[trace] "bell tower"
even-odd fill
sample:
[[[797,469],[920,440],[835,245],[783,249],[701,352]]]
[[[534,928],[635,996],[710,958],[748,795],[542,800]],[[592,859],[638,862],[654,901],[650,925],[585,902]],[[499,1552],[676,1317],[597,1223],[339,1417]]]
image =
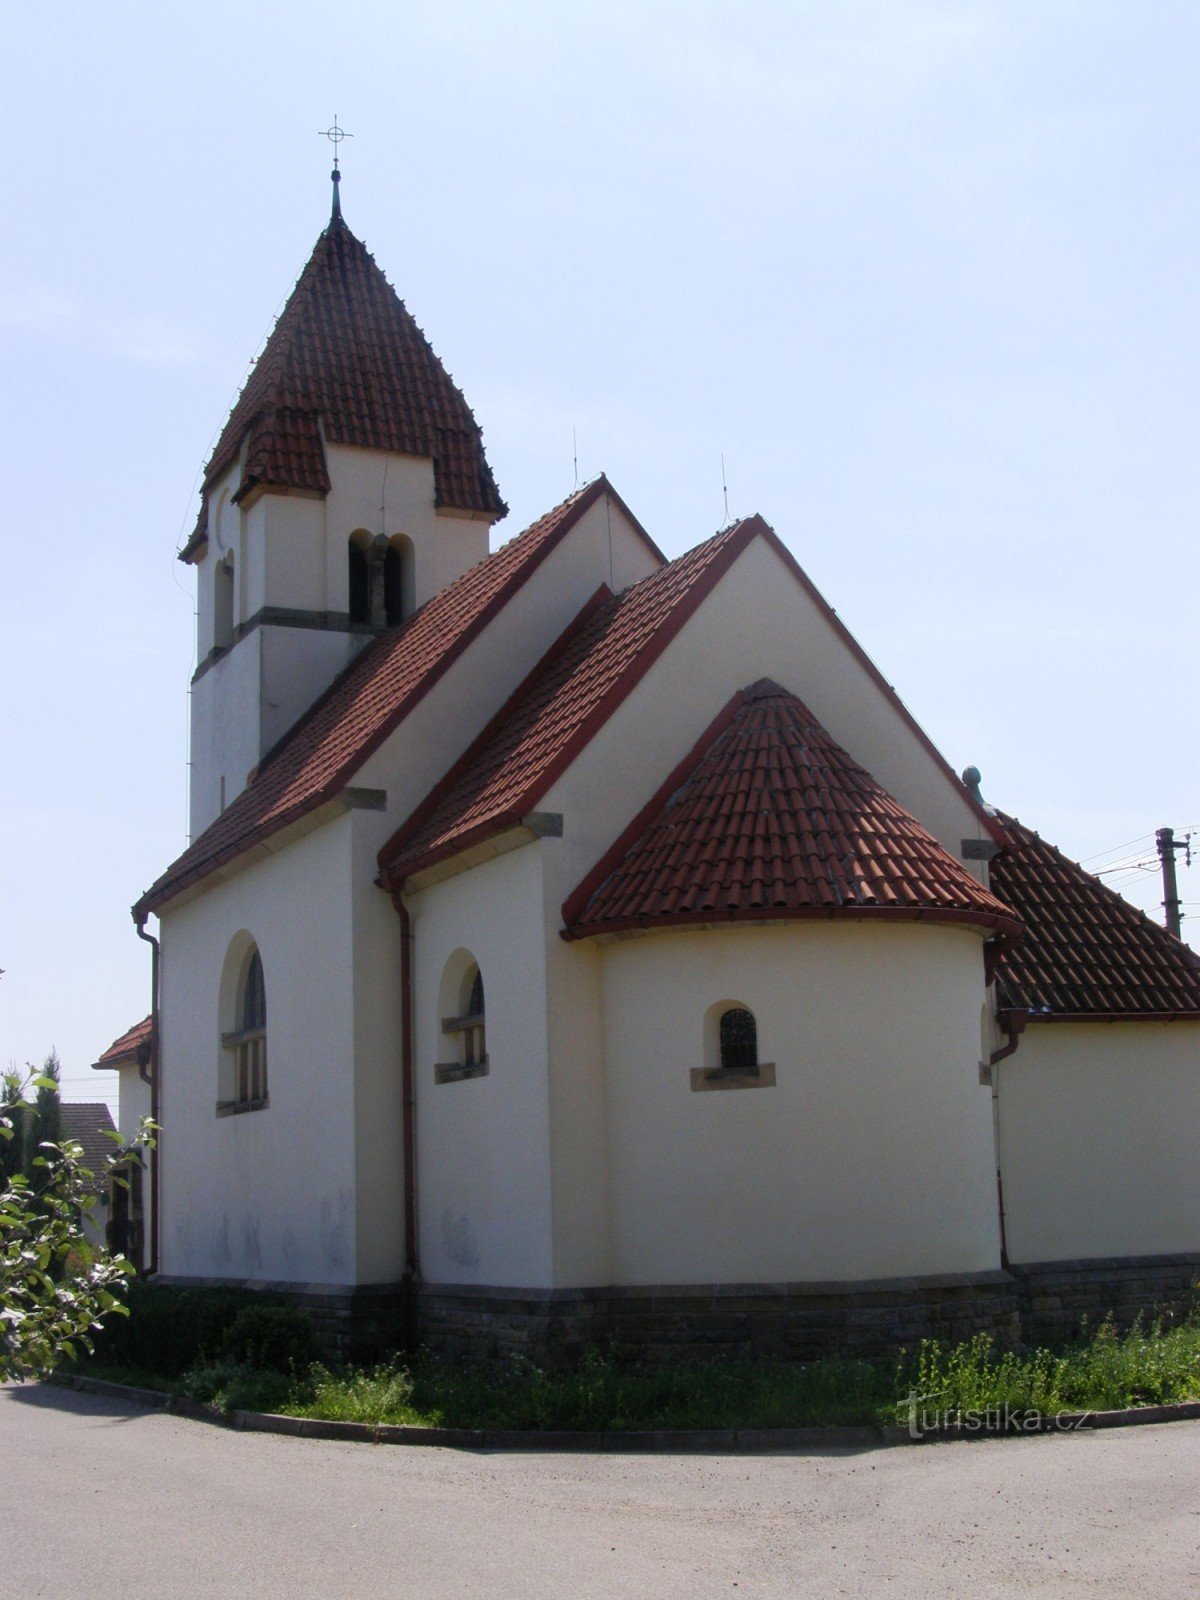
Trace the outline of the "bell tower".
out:
[[[505,513],[473,413],[370,253],[343,221],[335,166],[332,215],[231,412],[204,473],[200,517],[179,558],[196,567],[198,584],[198,665],[192,681],[190,831],[196,838],[244,788],[249,774],[360,650],[487,554],[489,526]]]

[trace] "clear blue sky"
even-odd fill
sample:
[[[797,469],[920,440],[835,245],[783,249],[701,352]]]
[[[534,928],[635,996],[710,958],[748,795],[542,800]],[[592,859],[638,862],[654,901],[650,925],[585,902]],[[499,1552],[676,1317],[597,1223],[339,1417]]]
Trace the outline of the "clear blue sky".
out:
[[[337,113],[346,129],[344,208],[464,389],[512,512],[497,532],[507,538],[573,487],[572,429],[582,478],[604,469],[668,553],[678,553],[722,524],[721,454],[733,515],[758,510],[773,523],[957,769],[978,764],[987,794],[1078,858],[1146,860],[1157,824],[1198,825],[1196,488],[1200,8],[1190,0],[944,0],[628,3],[121,4],[54,12],[4,6],[3,86],[7,140],[0,320],[3,349],[3,819],[0,894],[0,1063],[38,1059],[57,1045],[71,1099],[114,1093],[87,1065],[148,1006],[149,966],[127,908],[185,842],[187,685],[193,657],[191,575],[173,557],[195,514],[197,475],[249,364],[327,217],[329,152],[316,135]],[[1146,870],[1114,880],[1157,915],[1158,879]],[[1200,866],[1181,873],[1184,899],[1200,903]]]

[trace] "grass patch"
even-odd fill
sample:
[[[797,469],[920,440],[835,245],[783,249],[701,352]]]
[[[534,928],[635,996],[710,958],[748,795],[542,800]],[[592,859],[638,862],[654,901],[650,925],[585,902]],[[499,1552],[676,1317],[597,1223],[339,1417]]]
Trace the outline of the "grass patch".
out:
[[[1107,1324],[1066,1350],[996,1351],[985,1336],[952,1347],[929,1343],[889,1361],[826,1360],[804,1364],[731,1359],[648,1367],[620,1363],[593,1351],[569,1368],[549,1369],[518,1361],[502,1369],[457,1365],[431,1357],[358,1368],[291,1363],[291,1370],[265,1370],[225,1357],[200,1361],[172,1383],[122,1367],[119,1380],[171,1387],[223,1409],[278,1411],[313,1418],[420,1426],[587,1431],[748,1428],[901,1423],[908,1419],[908,1395],[916,1393],[942,1414],[1007,1406],[1011,1412],[1105,1410],[1200,1399],[1200,1316],[1174,1326],[1137,1324],[1124,1334]],[[90,1363],[84,1370],[109,1377],[118,1374]]]

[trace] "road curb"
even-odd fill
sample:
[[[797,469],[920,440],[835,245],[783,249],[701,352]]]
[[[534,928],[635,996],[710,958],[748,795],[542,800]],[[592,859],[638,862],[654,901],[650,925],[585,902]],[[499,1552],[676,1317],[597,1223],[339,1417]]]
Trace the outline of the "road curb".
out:
[[[1014,1413],[1008,1427],[989,1427],[967,1420],[914,1434],[906,1426],[841,1426],[752,1429],[593,1431],[441,1428],[337,1421],[240,1410],[223,1413],[209,1405],[177,1395],[79,1375],[55,1374],[48,1381],[57,1386],[119,1399],[231,1429],[321,1440],[511,1452],[760,1454],[817,1449],[868,1449],[1015,1436],[1094,1431],[1200,1419],[1200,1400],[1103,1412],[1073,1412],[1023,1421],[1024,1414]]]

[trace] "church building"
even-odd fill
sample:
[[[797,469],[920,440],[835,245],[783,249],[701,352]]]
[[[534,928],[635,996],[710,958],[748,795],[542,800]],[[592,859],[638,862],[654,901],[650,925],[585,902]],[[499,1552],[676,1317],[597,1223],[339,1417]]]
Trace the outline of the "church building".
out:
[[[398,1338],[471,1354],[572,1352],[593,1339],[645,1357],[739,1349],[802,1357],[835,1349],[872,1352],[921,1337],[1067,1331],[1080,1312],[1183,1304],[1200,1262],[1200,1182],[1191,1141],[1200,1116],[1200,960],[957,776],[761,515],[734,521],[669,562],[610,481],[600,476],[493,551],[490,533],[506,511],[473,414],[404,304],[335,207],[207,462],[197,526],[181,553],[198,582],[198,661],[191,693],[191,844],[133,906],[137,929],[153,948],[152,1016],[126,1074],[163,1126],[147,1189],[144,1267],[169,1282],[269,1285],[311,1307],[340,1347]]]

